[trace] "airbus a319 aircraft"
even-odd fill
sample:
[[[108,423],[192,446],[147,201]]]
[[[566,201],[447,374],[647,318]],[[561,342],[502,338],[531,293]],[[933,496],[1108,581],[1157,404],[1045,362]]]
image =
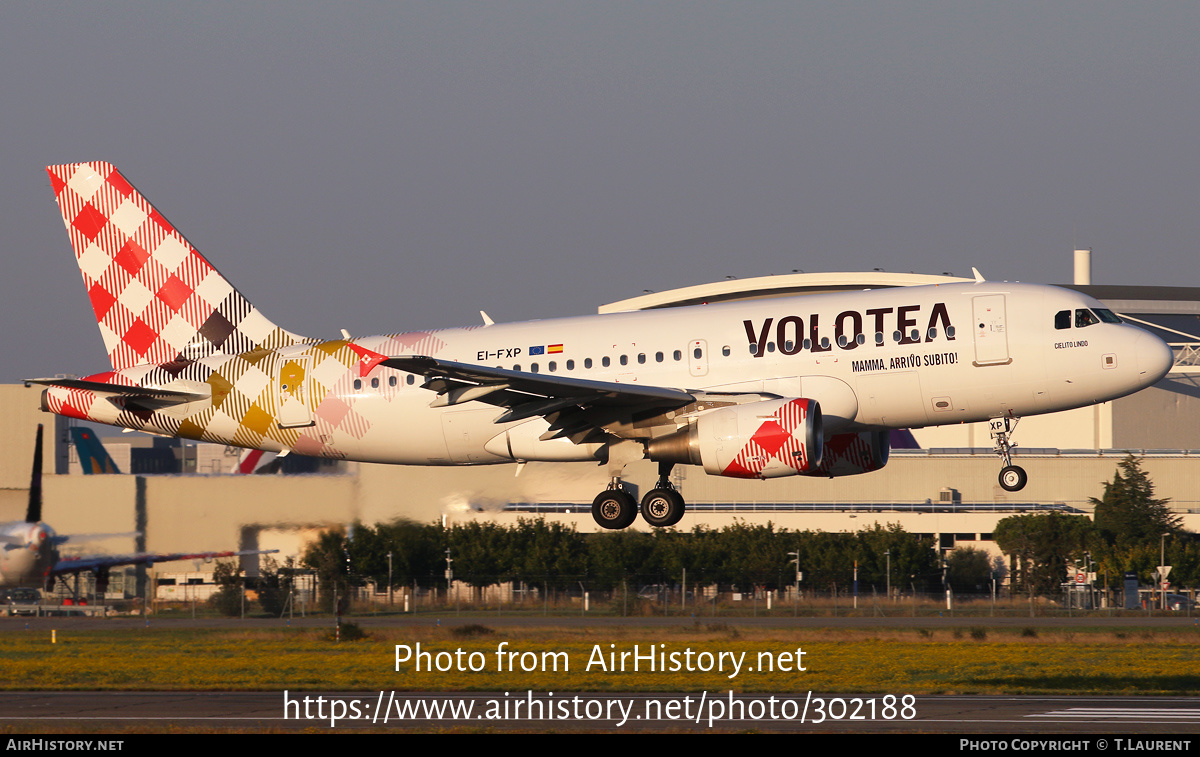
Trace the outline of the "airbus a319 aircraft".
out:
[[[161,562],[268,554],[279,550],[257,550],[214,552],[80,556],[60,558],[59,547],[70,542],[77,543],[138,534],[126,533],[60,535],[42,520],[42,454],[43,426],[38,425],[29,498],[25,520],[0,524],[0,587],[43,585],[49,592],[57,579],[90,571],[96,576],[96,592],[102,594],[107,590],[110,568],[129,565],[151,565]]]
[[[593,517],[603,528],[625,528],[637,518],[638,504],[620,482],[624,466],[643,457],[659,463],[659,481],[639,504],[645,522],[663,528],[679,522],[686,505],[668,478],[674,464],[698,465],[711,475],[751,478],[852,475],[875,471],[888,462],[889,430],[990,420],[1003,466],[999,483],[1012,492],[1025,486],[1026,472],[1011,463],[1009,433],[1016,418],[1086,406],[1130,394],[1157,382],[1172,368],[1172,351],[1161,339],[1122,320],[1091,297],[1058,287],[984,281],[811,295],[507,324],[486,323],[472,327],[326,340],[307,338],[281,329],[246,300],[107,162],[49,166],[48,171],[113,368],[82,379],[40,379],[44,411],[155,433],[278,452],[409,465],[456,465],[543,461],[589,461],[606,465],[612,483],[593,500]]]

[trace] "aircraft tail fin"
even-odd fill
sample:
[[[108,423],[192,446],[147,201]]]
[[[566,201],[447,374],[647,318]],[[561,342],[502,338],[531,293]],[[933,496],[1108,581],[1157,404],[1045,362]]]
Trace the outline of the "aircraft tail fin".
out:
[[[37,430],[30,489],[26,517],[26,523],[37,523],[41,521],[42,503],[42,476],[43,454],[43,424],[38,424]]]
[[[70,433],[76,448],[83,473],[88,475],[95,474],[120,473],[118,467],[98,437],[91,429],[77,426],[70,428]]]
[[[262,347],[273,348],[301,342],[303,338],[282,329],[259,313],[110,163],[96,162],[49,166],[47,170],[114,370],[147,363],[159,364],[193,360],[213,354],[236,354]]]

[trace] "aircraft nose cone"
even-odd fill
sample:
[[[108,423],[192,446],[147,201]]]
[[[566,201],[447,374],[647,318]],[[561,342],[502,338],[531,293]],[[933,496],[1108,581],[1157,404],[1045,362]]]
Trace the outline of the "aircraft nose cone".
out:
[[[1162,340],[1150,333],[1141,333],[1134,344],[1138,368],[1146,386],[1152,385],[1160,380],[1170,371],[1174,364],[1174,355],[1172,349]]]

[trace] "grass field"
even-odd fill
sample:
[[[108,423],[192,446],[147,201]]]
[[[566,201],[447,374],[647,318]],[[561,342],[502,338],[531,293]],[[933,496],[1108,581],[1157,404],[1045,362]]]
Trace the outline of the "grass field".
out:
[[[365,639],[338,642],[314,629],[243,630],[169,629],[59,631],[55,644],[45,630],[9,630],[0,635],[0,687],[5,689],[96,690],[399,690],[693,691],[786,692],[804,689],[829,692],[1200,695],[1200,627],[1126,629],[1076,628],[1068,631],[1026,628],[796,629],[739,628],[735,622],[698,623],[666,628],[406,628],[370,629]],[[422,666],[449,669],[417,671],[411,658],[396,667],[397,644],[414,653],[419,642]],[[643,657],[633,671],[634,647]],[[654,671],[645,656],[651,649],[655,654]]]

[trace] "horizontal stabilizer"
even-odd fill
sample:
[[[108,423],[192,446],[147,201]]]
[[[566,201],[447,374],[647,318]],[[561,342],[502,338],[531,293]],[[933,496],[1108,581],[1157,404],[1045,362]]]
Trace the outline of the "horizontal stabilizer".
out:
[[[24,379],[25,386],[34,384],[75,389],[81,389],[114,396],[137,399],[150,399],[172,401],[180,403],[202,401],[210,398],[210,392],[169,390],[92,381],[80,379],[48,378]]]

